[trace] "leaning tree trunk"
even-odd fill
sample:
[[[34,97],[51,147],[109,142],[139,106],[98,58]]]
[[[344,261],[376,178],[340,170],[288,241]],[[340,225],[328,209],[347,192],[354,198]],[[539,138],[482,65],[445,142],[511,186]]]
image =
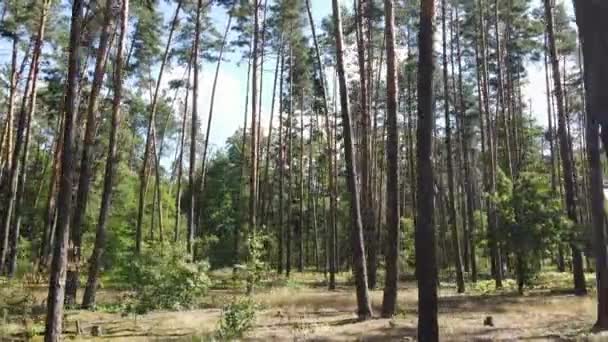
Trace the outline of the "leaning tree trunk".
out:
[[[79,73],[80,51],[80,37],[82,22],[82,12],[85,2],[81,0],[74,0],[72,6],[72,13],[71,20],[67,84],[65,100],[65,108],[64,135],[62,159],[62,169],[59,186],[57,225],[55,233],[55,244],[51,269],[47,302],[47,311],[45,337],[45,342],[58,342],[61,338],[67,264],[67,255],[69,231],[70,212],[72,203],[73,176],[74,164],[74,146],[77,93]]]
[[[434,206],[433,171],[431,156],[432,152],[432,134],[434,122],[433,109],[433,71],[434,67],[433,46],[433,38],[434,34],[433,21],[435,9],[434,0],[421,0],[419,43],[418,78],[418,93],[417,166],[417,213],[415,235],[416,274],[418,285],[418,340],[423,341],[439,341],[437,314],[438,307],[437,290],[438,277],[433,216]]]
[[[397,296],[399,269],[400,222],[399,207],[399,134],[397,124],[397,103],[398,93],[395,48],[395,25],[394,4],[393,0],[384,0],[385,12],[386,57],[387,67],[387,130],[388,136],[386,145],[387,165],[387,192],[386,217],[388,230],[386,250],[386,272],[384,294],[382,308],[382,317],[392,317],[395,313]]]
[[[549,51],[552,67],[558,114],[558,133],[563,174],[567,214],[569,219],[575,224],[578,222],[575,195],[574,170],[574,166],[569,146],[569,136],[566,129],[566,114],[564,105],[563,90],[561,81],[553,23],[552,5],[549,0],[544,0],[545,19],[549,45]],[[584,276],[582,253],[574,240],[570,242],[572,254],[572,262],[574,285],[575,294],[581,295],[586,294],[586,286]]]
[[[348,96],[348,92],[345,74],[342,24],[342,20],[338,0],[332,0],[333,20],[335,31],[336,54],[338,75],[340,94],[340,104],[342,115],[342,119],[345,153],[345,157],[347,177],[347,184],[350,195],[351,233],[353,270],[355,279],[358,309],[357,313],[360,320],[365,320],[371,318],[372,311],[368,287],[365,249],[363,235],[363,226],[361,218],[360,197],[356,179],[357,173],[353,140],[352,141],[353,131]]]
[[[140,176],[140,183],[138,205],[138,211],[136,225],[136,246],[135,250],[137,254],[141,253],[142,233],[142,225],[145,202],[145,197],[148,185],[148,170],[150,158],[150,151],[151,143],[154,139],[155,131],[155,119],[158,101],[162,78],[169,54],[173,35],[178,22],[178,15],[183,2],[179,0],[172,22],[160,67],[152,100],[146,136],[143,160]],[[125,65],[128,65],[130,54]],[[200,12],[200,0],[198,11]],[[156,152],[153,156],[156,157]]]
[[[328,165],[327,170],[329,195],[330,199],[329,230],[331,235],[329,239],[329,246],[330,251],[333,251],[334,245],[332,237],[336,227],[336,224],[333,213],[337,212],[337,196],[334,190],[332,147],[331,131],[330,127],[329,112],[327,101],[327,94],[325,86],[326,85],[320,51],[316,33],[316,29],[313,18],[311,9],[310,0],[306,0],[307,11],[312,33],[315,50],[315,61],[317,64],[321,80],[322,90],[322,106],[324,113],[325,128],[327,139],[327,147]],[[329,271],[330,275],[329,284],[329,289],[331,290],[335,289],[335,279],[336,267],[334,258],[329,258]]]
[[[92,156],[95,139],[97,124],[96,116],[98,112],[98,97],[104,80],[106,61],[106,52],[109,48],[110,24],[112,17],[112,0],[106,0],[105,8],[104,20],[96,57],[96,64],[91,88],[88,101],[85,132],[76,199],[76,205],[73,212],[70,237],[71,243],[69,253],[69,257],[74,263],[73,268],[69,269],[67,273],[66,294],[66,304],[71,305],[75,304],[77,291],[79,284],[80,262],[81,256],[82,234],[82,227],[86,211],[92,174]]]
[[[114,91],[112,105],[112,109],[111,128],[109,142],[109,147],[106,164],[103,188],[100,211],[97,225],[94,249],[89,262],[89,270],[87,283],[83,299],[83,307],[90,308],[95,305],[99,274],[102,263],[103,254],[105,249],[106,228],[110,209],[114,180],[118,164],[118,155],[117,151],[118,143],[118,135],[121,120],[120,113],[120,108],[122,99],[123,83],[123,54],[128,22],[128,0],[123,0],[121,11],[120,20],[121,29],[116,54],[114,81]]]
[[[3,217],[1,234],[2,238],[0,249],[0,272],[1,274],[4,270],[9,252],[9,236],[17,237],[14,241],[15,249],[19,233],[15,230],[18,225],[12,226],[13,218],[17,223],[20,212],[19,180],[26,171],[26,165],[22,165],[21,161],[27,161],[27,152],[32,115],[35,108],[34,102],[30,103],[29,112],[27,106],[29,94],[32,94],[31,101],[35,101],[36,84],[45,29],[49,3],[45,0],[42,4],[42,12],[40,17],[36,40],[31,61],[20,110],[14,148],[11,158],[10,166],[8,177],[8,197]],[[23,152],[24,158],[20,159]]]

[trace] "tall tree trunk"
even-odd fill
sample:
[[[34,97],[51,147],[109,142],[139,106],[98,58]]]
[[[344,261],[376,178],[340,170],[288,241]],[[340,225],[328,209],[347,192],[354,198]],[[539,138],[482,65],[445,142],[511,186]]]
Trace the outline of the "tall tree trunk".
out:
[[[17,60],[19,40],[19,35],[15,31],[13,38],[11,61],[9,93],[8,106],[6,114],[5,125],[2,136],[0,140],[0,150],[0,173],[6,168],[10,170],[11,166],[12,153],[13,145],[13,131],[15,106],[17,91],[19,79],[18,80]],[[2,183],[3,178],[0,177],[0,186]]]
[[[292,186],[292,177],[293,173],[292,166],[292,154],[293,138],[292,140],[293,124],[294,108],[293,104],[294,98],[293,94],[294,88],[294,69],[293,62],[294,58],[293,53],[293,47],[290,45],[290,56],[289,60],[290,68],[289,78],[290,82],[289,87],[289,97],[288,101],[289,105],[287,136],[287,158],[286,165],[288,169],[287,186],[287,228],[285,246],[286,244],[286,256],[285,254],[286,262],[286,276],[289,277],[291,272],[292,254],[292,234],[293,230],[292,213],[293,191]]]
[[[304,194],[304,88],[301,89],[300,106],[300,121],[299,125],[300,130],[299,134],[300,138],[299,149],[299,177],[298,181],[299,203],[298,238],[298,271],[303,273],[304,267],[304,242],[305,238],[304,233],[304,201],[305,203]]]
[[[80,37],[82,22],[82,12],[84,5],[84,1],[74,0],[72,6],[72,10],[70,34],[70,44],[68,66],[68,73],[65,103],[64,135],[62,159],[62,169],[59,186],[57,225],[55,233],[55,242],[50,277],[47,304],[47,313],[45,335],[45,342],[58,342],[61,338],[65,289],[66,271],[68,262],[67,256],[70,216],[72,201],[73,174],[74,164],[74,144],[77,95],[79,72],[80,50]]]
[[[548,37],[550,57],[552,66],[555,93],[556,97],[558,113],[558,132],[561,158],[566,199],[566,206],[568,218],[575,224],[578,222],[575,195],[574,166],[570,149],[569,136],[566,129],[566,114],[564,104],[563,92],[560,74],[558,57],[554,32],[552,6],[549,0],[544,0],[544,5],[546,28]],[[575,293],[579,295],[586,294],[586,287],[583,268],[582,253],[574,240],[569,242],[572,250],[573,276]]]
[[[376,287],[376,268],[377,258],[375,244],[375,223],[372,200],[372,192],[370,186],[370,144],[369,140],[370,134],[370,125],[368,75],[365,60],[366,41],[363,21],[363,17],[367,7],[371,5],[368,0],[357,0],[358,2],[356,17],[358,32],[357,46],[358,48],[358,60],[360,83],[360,104],[359,109],[362,123],[361,125],[360,170],[361,200],[361,210],[365,241],[367,248],[367,275],[369,288],[372,289]]]
[[[353,140],[353,135],[348,96],[348,92],[345,75],[342,24],[342,20],[338,0],[332,0],[334,29],[336,48],[336,54],[338,75],[340,92],[340,104],[342,115],[342,120],[344,141],[348,191],[350,194],[351,233],[353,270],[355,279],[357,298],[357,313],[360,320],[365,320],[371,318],[372,314],[371,304],[368,289],[366,259],[363,235],[363,226],[361,218],[361,211],[359,197],[359,192],[356,179],[357,173]]]
[[[278,213],[278,223],[277,227],[278,241],[277,272],[279,275],[283,275],[284,257],[284,239],[285,235],[284,226],[284,191],[285,163],[285,152],[283,136],[283,104],[284,60],[285,60],[283,51],[281,51],[280,59],[281,59],[280,65],[279,108],[279,117],[278,140],[279,151],[278,164],[277,166],[279,170]]]
[[[382,317],[390,317],[395,314],[399,274],[400,217],[399,212],[399,136],[397,124],[397,100],[398,96],[397,75],[397,62],[395,52],[395,20],[393,0],[384,0],[385,14],[386,61],[387,67],[386,79],[387,89],[387,120],[386,124],[388,136],[386,145],[387,171],[387,193],[386,218],[387,222],[386,267],[386,272],[382,311]]]
[[[589,168],[592,221],[593,226],[596,267],[597,295],[598,302],[597,309],[597,320],[594,326],[595,331],[608,330],[608,272],[605,227],[606,217],[604,209],[605,200],[603,194],[602,168],[598,138],[598,124],[601,124],[601,138],[604,149],[608,156],[608,129],[605,118],[605,91],[598,79],[606,76],[605,58],[604,31],[597,29],[599,23],[605,23],[605,15],[608,10],[604,3],[574,0],[576,19],[579,31],[579,37],[582,45],[584,70],[583,69],[585,95],[584,100],[586,112],[586,124],[587,153]]]
[[[597,311],[597,320],[594,326],[594,330],[608,330],[608,271],[606,243],[604,201],[602,173],[598,130],[599,126],[593,116],[595,115],[591,106],[587,106],[587,156],[589,164],[590,189],[594,243],[594,250],[596,263],[597,295],[598,300]],[[602,129],[602,134],[606,135],[608,133]]]
[[[183,167],[183,161],[186,133],[186,127],[188,111],[189,96],[190,92],[191,68],[192,64],[190,60],[187,73],[186,92],[184,102],[184,106],[181,129],[179,151],[177,177],[177,184],[176,195],[175,212],[174,235],[174,242],[177,243],[179,239],[179,232],[181,216],[181,199],[182,189]]]
[[[472,283],[477,281],[476,239],[475,234],[475,220],[474,216],[476,207],[475,200],[476,196],[474,179],[470,165],[474,165],[474,158],[470,157],[471,133],[468,128],[470,124],[466,114],[467,110],[463,87],[462,64],[462,56],[460,38],[460,32],[459,13],[458,6],[456,6],[456,35],[458,74],[459,110],[461,118],[462,139],[461,144],[464,168],[464,184],[466,200],[466,212],[469,229],[468,230],[468,238],[465,243],[469,244],[469,251],[468,255],[470,264],[471,278]]]
[[[240,249],[239,245],[240,241],[240,231],[244,223],[244,209],[241,200],[244,196],[245,187],[243,183],[244,183],[246,168],[246,156],[247,134],[247,121],[248,111],[250,82],[252,65],[252,56],[251,52],[252,48],[252,44],[250,42],[249,49],[248,69],[247,73],[244,111],[243,122],[243,132],[241,144],[241,167],[239,179],[239,196],[237,201],[240,215],[238,224],[235,226],[234,243],[234,265],[238,264],[240,260]]]
[[[155,122],[156,113],[162,78],[169,54],[174,32],[178,22],[178,17],[181,7],[182,1],[180,0],[175,11],[165,49],[161,63],[151,104],[144,151],[143,162],[140,174],[140,184],[138,204],[138,213],[136,227],[136,246],[135,250],[137,254],[141,253],[143,215],[145,204],[145,198],[148,186],[148,171],[150,160],[150,148],[155,138],[156,131]],[[129,65],[130,52],[127,57],[125,65]],[[154,150],[154,157],[156,160],[156,153]],[[199,13],[200,11],[200,3],[199,5]]]
[[[328,179],[328,186],[330,201],[330,212],[328,216],[330,235],[328,248],[332,251],[334,250],[333,233],[336,228],[336,223],[334,218],[334,214],[337,210],[337,196],[334,190],[334,179],[333,175],[334,171],[333,154],[329,113],[326,84],[324,74],[323,66],[314,22],[311,9],[310,0],[306,0],[306,4],[309,21],[311,28],[315,50],[315,61],[317,64],[322,85],[322,106],[324,113],[325,129],[325,133],[327,137],[327,145],[328,167],[327,173]],[[336,267],[334,258],[329,258],[329,271],[330,275],[329,288],[331,290],[335,289],[335,279]],[[329,253],[333,255],[333,252]]]
[[[217,84],[220,68],[227,39],[233,17],[233,12],[231,8],[228,15],[228,19],[220,48],[213,82],[211,95],[210,100],[210,105],[203,149],[202,162],[202,167],[201,167],[203,171],[202,175],[201,186],[200,192],[203,193],[205,185],[205,175],[207,156],[208,150],[209,138],[211,131],[211,126],[213,114]]]
[[[496,192],[496,142],[494,138],[489,102],[489,88],[487,54],[487,42],[485,28],[485,12],[483,2],[477,0],[479,24],[480,23],[478,31],[479,39],[479,44],[476,44],[480,52],[481,75],[480,76],[482,92],[479,99],[483,98],[483,106],[479,107],[484,109],[480,116],[485,121],[486,127],[485,129],[482,124],[481,130],[485,132],[487,140],[487,147],[489,163],[486,162],[487,168],[487,173],[486,192],[493,194]],[[493,203],[487,197],[486,202],[488,225],[488,235],[491,264],[491,269],[495,282],[496,288],[502,288],[502,266],[500,250],[497,241],[497,216],[496,209]]]
[[[453,166],[452,145],[449,92],[448,75],[447,48],[447,36],[446,32],[447,10],[446,0],[442,0],[442,21],[443,63],[444,107],[444,112],[446,143],[447,160],[446,162],[448,189],[447,209],[448,215],[448,222],[451,232],[452,243],[457,281],[457,287],[458,293],[463,293],[465,289],[462,265],[462,257],[460,249],[460,242],[456,218],[454,174]]]
[[[129,0],[123,0],[121,5],[120,24],[120,34],[116,54],[116,59],[114,65],[114,91],[112,103],[112,113],[108,152],[106,163],[101,203],[97,225],[96,234],[93,252],[89,260],[89,269],[87,282],[82,303],[85,308],[90,308],[94,307],[96,300],[96,292],[98,285],[99,274],[106,242],[106,228],[110,210],[114,181],[118,164],[118,155],[117,151],[118,143],[118,137],[121,120],[120,108],[122,99],[123,83],[123,58],[124,48],[128,27],[128,12]]]
[[[268,134],[266,148],[266,154],[264,164],[263,188],[260,195],[262,203],[261,204],[261,211],[260,215],[262,224],[266,224],[268,213],[267,214],[268,207],[272,201],[272,188],[269,177],[269,171],[271,155],[270,151],[271,147],[275,105],[277,82],[279,75],[281,76],[281,90],[282,88],[282,65],[281,65],[283,53],[283,43],[281,38],[280,46],[278,52],[275,69],[270,113],[270,117],[268,129]],[[279,107],[282,105],[279,102]]]
[[[258,181],[258,161],[259,156],[258,143],[259,134],[258,119],[258,56],[259,50],[264,51],[263,46],[259,47],[259,4],[258,0],[254,0],[253,11],[253,15],[254,25],[253,29],[252,72],[251,88],[252,104],[251,139],[250,154],[251,164],[249,184],[250,186],[249,191],[250,195],[249,199],[248,236],[253,237],[257,229]],[[247,294],[251,295],[254,289],[254,284],[251,273],[247,280]],[[251,244],[252,240],[249,240],[247,257],[249,261],[251,257]]]
[[[76,198],[76,205],[74,209],[71,224],[69,258],[73,263],[73,267],[69,269],[67,273],[66,294],[66,304],[73,305],[76,303],[76,296],[79,285],[79,278],[82,240],[82,226],[86,212],[92,174],[92,150],[95,144],[95,138],[97,123],[96,116],[98,112],[98,99],[105,75],[106,55],[108,49],[111,31],[112,8],[113,0],[108,0],[105,5],[104,20],[101,29],[101,33],[97,52],[95,69],[87,106],[85,135],[83,145],[82,158],[80,164],[80,172],[78,182],[78,188]]]
[[[195,27],[195,34],[193,48],[193,79],[192,112],[190,138],[190,156],[188,176],[189,192],[189,205],[187,219],[187,250],[189,254],[194,255],[194,237],[196,233],[195,206],[196,204],[195,182],[196,164],[196,153],[198,122],[198,102],[199,80],[199,57],[201,24],[200,19],[202,7],[202,0],[198,0]]]
[[[8,197],[3,217],[1,234],[2,239],[0,247],[0,274],[3,273],[9,253],[9,247],[14,250],[14,258],[16,258],[17,246],[19,234],[18,230],[19,224],[12,225],[13,220],[18,223],[21,213],[21,198],[23,195],[23,191],[19,191],[19,186],[20,180],[23,185],[27,166],[21,162],[27,162],[27,150],[29,146],[31,122],[35,108],[36,90],[36,86],[39,69],[40,60],[49,5],[48,1],[42,2],[42,12],[39,19],[37,34],[32,57],[30,63],[28,75],[26,82],[19,115],[15,140],[14,149],[11,156],[10,166],[8,177]],[[9,237],[12,236],[11,246],[9,246]],[[30,105],[28,109],[28,99],[30,99]],[[9,269],[15,266],[9,265]],[[11,264],[17,260],[15,259]]]
[[[432,145],[432,132],[434,123],[433,108],[433,71],[434,67],[433,48],[433,39],[434,33],[433,22],[435,7],[433,0],[421,0],[419,43],[418,85],[417,174],[417,198],[418,202],[415,235],[416,274],[418,285],[418,340],[423,341],[439,341],[439,336],[437,316],[438,304],[437,293],[438,277],[433,216],[434,201],[433,178],[433,168],[431,159]]]

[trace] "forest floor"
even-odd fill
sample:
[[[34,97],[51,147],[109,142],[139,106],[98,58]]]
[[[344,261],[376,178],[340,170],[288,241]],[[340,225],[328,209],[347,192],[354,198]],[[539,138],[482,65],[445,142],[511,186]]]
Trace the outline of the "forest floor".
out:
[[[454,285],[444,280],[440,289],[439,325],[442,341],[518,341],[522,340],[555,341],[605,340],[601,337],[588,334],[595,320],[595,292],[580,298],[569,293],[570,278],[567,274],[543,273],[537,281],[537,285],[522,296],[515,293],[512,281],[507,281],[504,290],[495,291],[491,281],[481,281],[474,285],[470,283],[466,294],[456,294]],[[354,289],[346,282],[347,275],[340,277],[342,281],[336,291],[328,292],[321,275],[311,273],[299,274],[295,273],[289,281],[270,283],[256,292],[255,297],[261,308],[257,313],[254,327],[246,333],[244,340],[261,341],[398,341],[415,340],[417,319],[417,291],[415,282],[408,280],[401,282],[399,293],[399,314],[393,319],[373,319],[359,323],[354,314],[356,307]],[[223,306],[239,294],[223,284],[213,288],[201,302],[200,309],[174,312],[154,312],[142,315],[126,315],[110,308],[120,304],[123,293],[106,288],[100,291],[98,311],[70,310],[65,315],[64,331],[69,340],[84,341],[208,341],[217,329]],[[0,341],[21,341],[26,332],[34,336],[33,341],[42,340],[39,329],[43,329],[43,321],[45,289],[38,287],[33,289],[38,305],[20,319],[4,317],[0,332]],[[383,291],[376,290],[371,292],[374,310],[379,313]],[[492,316],[493,326],[486,326],[483,321]],[[92,337],[92,330],[101,330],[101,337]],[[588,279],[589,286],[595,283],[590,273]]]

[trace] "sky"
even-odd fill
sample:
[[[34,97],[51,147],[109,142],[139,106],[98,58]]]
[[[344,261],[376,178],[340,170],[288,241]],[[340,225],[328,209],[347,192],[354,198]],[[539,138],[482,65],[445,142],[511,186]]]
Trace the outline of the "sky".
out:
[[[222,146],[228,137],[232,136],[235,131],[243,126],[243,117],[245,109],[245,94],[247,90],[247,74],[248,68],[247,61],[239,62],[241,52],[228,56],[228,61],[222,63],[219,74],[214,107],[214,111],[210,141],[214,148]],[[271,110],[272,90],[274,79],[274,70],[276,63],[275,55],[265,59],[262,83],[262,107],[261,111],[262,125],[267,128]],[[203,71],[199,81],[202,86],[199,97],[199,108],[202,108],[202,130],[206,130],[212,86],[216,63],[203,65]],[[331,0],[311,0],[312,13],[316,25],[320,26],[321,20],[331,13]],[[224,30],[227,18],[223,10],[215,11],[211,16],[220,31]],[[169,78],[179,78],[184,73],[177,68]],[[278,99],[275,105],[275,115],[277,115],[278,107]],[[251,105],[248,105],[249,113]]]
[[[244,101],[247,84],[247,62],[237,65],[233,60],[228,63],[223,63],[220,70],[212,128],[210,140],[215,147],[222,146],[228,137],[232,135],[237,129],[243,125]],[[528,82],[523,89],[524,102],[531,105],[532,112],[538,123],[543,126],[547,126],[547,119],[546,115],[547,109],[546,97],[545,74],[543,63],[528,63],[527,67],[528,73]],[[266,128],[270,115],[270,107],[274,68],[277,59],[266,59],[264,67],[262,105],[262,123]],[[205,65],[200,81],[204,85],[199,100],[199,106],[204,108],[204,117],[201,122],[206,124],[213,73],[216,65]],[[319,26],[323,18],[331,14],[331,0],[311,0],[312,7],[315,24]],[[226,18],[222,13],[214,14],[213,18],[220,28],[224,27]],[[569,13],[573,13],[571,1],[565,1]],[[540,5],[540,0],[533,0],[536,5]]]
[[[241,52],[226,55],[227,60],[221,64],[218,80],[210,138],[211,150],[223,146],[227,138],[243,125],[243,117],[245,109],[245,95],[247,88],[247,61],[240,61]],[[529,77],[524,89],[523,94],[526,103],[531,103],[533,113],[539,124],[546,126],[546,110],[545,75],[542,63],[527,65]],[[200,132],[204,133],[206,129],[214,73],[216,67],[216,63],[205,63],[202,67],[202,71],[199,80],[200,88],[198,102],[199,108]],[[266,58],[262,75],[263,88],[261,113],[262,125],[267,128],[271,110],[270,106],[275,63],[275,56]],[[323,18],[331,14],[331,0],[310,0],[315,24],[319,26]],[[227,20],[227,16],[224,9],[215,8],[212,13],[212,19],[219,31],[223,32]],[[168,71],[163,80],[165,84],[174,79],[182,79],[184,72],[183,67],[177,67]],[[6,40],[0,40],[0,63],[5,64],[10,56],[10,46]],[[165,23],[169,22],[173,13],[173,8],[161,1],[161,10],[165,15]],[[570,1],[566,1],[569,13],[573,13]],[[540,0],[532,0],[539,5]]]

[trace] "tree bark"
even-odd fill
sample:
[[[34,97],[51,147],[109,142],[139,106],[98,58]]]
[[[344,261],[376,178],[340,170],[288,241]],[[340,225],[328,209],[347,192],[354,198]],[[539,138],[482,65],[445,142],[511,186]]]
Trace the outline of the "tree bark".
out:
[[[333,175],[334,171],[332,140],[332,134],[330,126],[329,111],[327,97],[327,91],[320,51],[314,22],[311,9],[310,0],[306,0],[307,11],[312,33],[315,50],[315,61],[319,70],[322,86],[322,106],[324,113],[325,129],[325,133],[327,137],[327,144],[328,168],[327,174],[328,178],[328,189],[330,200],[330,211],[328,216],[330,233],[329,244],[330,254],[333,255],[334,244],[333,239],[334,232],[336,228],[335,215],[337,208],[337,196],[334,187],[334,179]],[[329,257],[329,269],[330,277],[328,286],[330,290],[335,289],[335,279],[336,267],[334,257]]]
[[[447,44],[446,24],[447,18],[447,9],[446,0],[442,0],[442,21],[443,63],[444,107],[444,112],[446,143],[446,162],[448,189],[447,209],[448,215],[448,222],[451,232],[452,243],[457,281],[457,287],[458,293],[463,293],[465,289],[464,279],[462,265],[462,257],[460,249],[460,241],[456,219],[454,175],[452,149],[452,137],[451,128],[449,90],[448,79]]]
[[[597,308],[597,320],[594,326],[595,331],[608,330],[608,272],[605,227],[606,217],[604,205],[602,170],[598,137],[598,123],[601,123],[601,137],[603,146],[608,156],[608,126],[601,119],[604,114],[600,97],[595,96],[605,96],[605,91],[601,84],[596,83],[602,73],[605,77],[605,69],[603,41],[606,36],[597,28],[605,19],[605,15],[608,9],[604,4],[597,3],[593,4],[589,1],[575,0],[574,4],[577,24],[579,29],[579,37],[582,45],[584,70],[583,69],[585,95],[584,100],[586,107],[586,123],[587,155],[589,166],[592,224],[593,225],[596,268],[597,294],[598,303]]]
[[[172,40],[175,29],[177,26],[179,12],[183,1],[179,0],[172,22],[167,42],[161,63],[151,104],[144,151],[143,162],[140,174],[140,184],[138,204],[138,213],[136,227],[136,246],[135,250],[137,254],[141,253],[142,235],[142,225],[145,202],[145,197],[148,186],[148,171],[150,159],[150,152],[151,142],[155,140],[154,135],[156,134],[155,130],[155,119],[158,101],[162,78],[169,54]],[[125,65],[129,65],[130,53],[127,58]],[[197,20],[201,5],[199,0],[199,5],[197,15]],[[156,152],[154,156],[156,159]]]
[[[202,0],[198,0],[196,16],[194,44],[193,45],[193,94],[190,139],[190,156],[188,176],[189,188],[189,205],[187,219],[187,229],[188,233],[187,240],[187,250],[189,254],[194,255],[194,237],[196,233],[195,207],[196,203],[195,187],[196,159],[197,129],[198,131],[198,102],[199,80],[199,52],[201,24],[200,20],[202,4]]]
[[[437,294],[438,276],[436,257],[435,236],[433,221],[434,204],[433,169],[431,157],[432,149],[432,133],[434,121],[433,112],[433,72],[434,66],[433,47],[434,33],[433,22],[435,7],[433,0],[422,0],[420,16],[418,78],[418,100],[417,159],[417,198],[418,202],[415,235],[416,276],[418,284],[418,340],[423,341],[439,341],[439,336],[437,316],[438,304]]]
[[[556,97],[558,113],[558,132],[561,158],[566,199],[566,206],[568,218],[575,224],[578,222],[575,195],[574,170],[574,166],[570,149],[570,139],[566,129],[566,114],[564,104],[563,92],[560,74],[555,37],[554,33],[552,7],[549,0],[544,0],[544,5],[546,28],[548,37],[550,58],[552,66],[554,85],[554,89]],[[582,253],[574,240],[570,244],[572,252],[574,290],[576,294],[580,295],[587,294],[582,260]]]
[[[367,246],[367,271],[368,285],[370,289],[376,288],[376,268],[377,258],[375,244],[375,223],[372,200],[372,192],[370,186],[370,144],[369,140],[370,132],[369,93],[368,81],[365,59],[366,41],[363,22],[363,17],[367,7],[372,5],[366,0],[357,0],[358,2],[356,17],[358,37],[357,41],[358,53],[358,62],[360,82],[360,103],[359,110],[362,122],[361,127],[360,167],[361,206],[361,210],[365,242]]]
[[[0,274],[4,271],[8,257],[13,258],[9,264],[9,273],[14,270],[16,259],[17,249],[17,245],[19,238],[19,224],[12,225],[13,221],[20,223],[22,192],[25,180],[27,156],[27,150],[29,146],[31,122],[35,108],[36,92],[36,85],[38,76],[40,59],[41,54],[48,11],[48,1],[42,2],[42,12],[40,16],[38,29],[32,57],[26,82],[19,115],[13,153],[11,155],[10,167],[8,177],[8,197],[2,223],[2,243],[0,246]],[[11,246],[9,246],[9,239],[12,236]],[[28,109],[28,98],[30,101],[30,105]],[[10,247],[13,252],[8,253]],[[14,255],[8,255],[14,253]]]
[[[116,54],[116,59],[114,65],[115,72],[114,77],[114,91],[112,105],[111,132],[110,130],[109,146],[106,164],[101,203],[93,252],[89,260],[89,268],[88,277],[83,299],[83,307],[88,308],[94,307],[96,300],[96,292],[98,285],[98,281],[106,240],[106,228],[110,210],[114,181],[119,160],[117,151],[118,143],[118,138],[121,120],[120,106],[121,106],[123,86],[123,59],[124,47],[127,33],[129,0],[123,0],[121,5],[120,22],[121,29]]]
[[[96,116],[98,113],[98,98],[104,80],[106,61],[106,54],[109,47],[113,0],[108,0],[105,4],[104,21],[101,28],[101,33],[97,52],[95,69],[87,106],[85,135],[82,150],[82,158],[80,164],[80,172],[78,182],[78,187],[71,225],[70,240],[71,244],[68,252],[70,260],[74,263],[72,268],[67,271],[66,295],[66,304],[71,305],[76,304],[76,296],[79,285],[80,262],[81,256],[82,234],[82,227],[86,211],[92,174],[92,154],[93,150],[97,124]]]
[[[47,313],[45,335],[45,342],[58,342],[61,337],[63,317],[63,311],[67,262],[67,254],[71,204],[72,206],[72,196],[74,160],[74,144],[77,95],[79,73],[80,49],[80,38],[84,0],[73,0],[70,34],[70,50],[68,64],[68,72],[65,105],[64,137],[62,159],[62,169],[59,186],[57,225],[55,233],[55,242],[50,277],[47,304]]]
[[[338,75],[340,92],[340,104],[342,115],[342,120],[344,141],[348,191],[350,194],[351,234],[353,262],[353,270],[355,279],[357,298],[357,313],[360,320],[365,320],[371,318],[372,312],[367,280],[366,256],[363,235],[363,226],[361,218],[361,212],[358,187],[356,178],[357,172],[357,168],[355,164],[355,159],[354,146],[352,138],[353,134],[345,73],[342,25],[342,20],[338,0],[332,0],[334,29],[336,48],[336,54]]]
[[[398,96],[397,75],[397,59],[395,53],[395,25],[394,4],[393,0],[384,0],[385,14],[386,60],[387,69],[386,73],[387,95],[387,140],[386,145],[387,167],[387,193],[386,216],[387,223],[386,266],[386,275],[382,309],[382,317],[393,317],[396,308],[399,272],[400,219],[399,210],[399,135],[397,124],[397,100]]]

